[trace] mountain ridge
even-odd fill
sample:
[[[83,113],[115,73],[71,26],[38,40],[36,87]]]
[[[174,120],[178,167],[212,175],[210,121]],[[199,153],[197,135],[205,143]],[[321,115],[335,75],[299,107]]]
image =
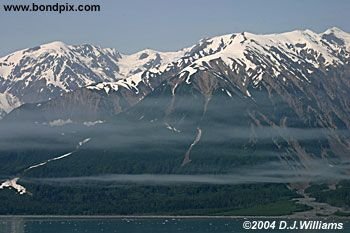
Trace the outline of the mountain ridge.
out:
[[[122,80],[156,66],[160,66],[164,60],[166,62],[173,57],[181,56],[182,51],[165,53],[149,50],[144,50],[131,55],[126,55],[120,54],[116,49],[103,48],[86,44],[76,46],[74,45],[67,45],[62,42],[57,41],[27,49],[21,50],[0,58],[0,93],[7,93],[15,96],[19,99],[21,103],[35,103],[52,99],[69,92],[90,84],[106,81],[113,81]],[[5,108],[0,105],[0,108],[7,113],[17,106],[13,105],[12,109]]]
[[[87,44],[78,46],[68,45],[62,42],[53,42],[29,49],[25,49],[0,58],[0,93],[6,93],[15,97],[20,104],[31,103],[37,103],[61,97],[81,88],[86,88],[92,91],[99,92],[103,91],[108,95],[112,93],[125,96],[133,95],[134,100],[129,101],[131,106],[140,100],[167,78],[174,75],[187,76],[187,82],[190,82],[191,74],[205,70],[211,69],[209,63],[221,60],[223,65],[227,66],[225,75],[229,71],[241,76],[242,82],[237,84],[246,96],[250,95],[248,86],[251,81],[255,87],[265,75],[280,76],[285,82],[288,78],[284,75],[280,75],[282,71],[302,79],[309,81],[307,77],[316,71],[322,70],[326,73],[327,66],[338,66],[349,62],[350,34],[345,32],[338,28],[333,27],[321,33],[315,33],[309,30],[298,30],[277,34],[258,35],[246,32],[230,34],[203,39],[193,46],[174,52],[160,52],[148,49],[129,55],[124,55],[113,49],[105,49]],[[18,78],[15,71],[26,65],[26,61],[22,61],[21,54],[28,60],[26,53],[30,54],[37,60],[41,57],[55,63],[51,66],[44,62],[43,64],[27,63],[28,68],[34,65],[35,69],[26,68],[21,72],[17,72]],[[74,70],[70,66],[63,68],[69,59],[77,60],[73,65],[82,63],[84,67]],[[0,106],[4,115],[19,105],[5,106]],[[52,69],[57,67],[56,59],[63,60],[62,67],[58,67],[56,75],[52,74]],[[38,74],[34,73],[43,66],[43,72]],[[50,58],[50,51],[56,55]],[[79,56],[72,54],[77,52]],[[40,54],[35,57],[36,53]]]

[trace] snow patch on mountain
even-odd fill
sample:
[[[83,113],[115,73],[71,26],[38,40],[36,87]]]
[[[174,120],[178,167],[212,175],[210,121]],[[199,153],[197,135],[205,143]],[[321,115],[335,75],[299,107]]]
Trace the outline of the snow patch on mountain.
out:
[[[98,121],[93,121],[83,122],[83,126],[84,125],[88,127],[92,127],[99,124],[103,124],[105,122],[101,120],[96,120]]]
[[[88,86],[85,88],[92,90],[96,90],[101,91],[99,90],[104,90],[106,94],[109,94],[111,90],[112,91],[118,91],[120,87],[127,88],[125,89],[132,90],[137,94],[139,93],[138,85],[142,80],[142,75],[143,74],[139,73],[127,78],[113,82],[103,82],[96,84]]]
[[[72,124],[74,122],[70,119],[65,120],[61,119],[56,119],[58,120],[54,120],[47,123],[43,123],[46,124],[47,124],[52,127],[60,127],[68,124]]]
[[[129,77],[135,74],[140,73],[153,68],[160,69],[165,69],[166,65],[183,57],[189,49],[184,49],[179,51],[173,52],[159,52],[151,49],[147,49],[130,55],[122,55],[122,57],[118,63],[120,70],[120,74],[125,77]]]
[[[7,188],[16,190],[20,195],[22,195],[26,193],[26,188],[21,185],[17,183],[19,179],[20,178],[12,178],[14,179],[10,179],[5,181],[0,185],[0,189],[4,189]]]
[[[43,166],[44,166],[49,163],[55,161],[60,160],[67,157],[71,155],[82,146],[91,140],[91,138],[87,138],[82,141],[79,142],[74,151],[67,153],[64,154],[45,161],[31,166],[25,169],[24,172],[26,172],[33,169]]]

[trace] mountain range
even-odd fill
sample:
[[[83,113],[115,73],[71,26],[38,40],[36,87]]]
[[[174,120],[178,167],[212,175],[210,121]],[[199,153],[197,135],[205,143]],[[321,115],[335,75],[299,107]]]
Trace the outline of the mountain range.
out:
[[[0,106],[3,118],[0,122],[2,130],[1,161],[4,176],[52,177],[81,176],[107,174],[141,174],[145,173],[176,174],[230,174],[241,169],[256,169],[258,176],[291,176],[286,171],[296,171],[293,176],[303,174],[307,177],[332,176],[347,174],[346,164],[350,150],[350,78],[350,34],[336,28],[331,28],[321,34],[307,30],[300,30],[278,34],[260,35],[244,32],[203,39],[193,46],[174,52],[161,52],[146,50],[130,55],[124,55],[113,49],[106,49],[90,45],[70,46],[59,41],[16,52],[0,59]],[[34,166],[46,161],[44,166]],[[87,143],[79,144],[88,138]]]

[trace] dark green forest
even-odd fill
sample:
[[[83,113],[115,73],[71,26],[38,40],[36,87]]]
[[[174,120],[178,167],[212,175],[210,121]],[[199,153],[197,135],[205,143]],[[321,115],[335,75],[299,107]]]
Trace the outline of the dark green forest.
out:
[[[341,207],[350,208],[350,181],[341,181],[336,185],[336,189],[331,189],[325,184],[314,184],[309,187],[306,191],[308,193],[313,197],[316,198],[317,201],[327,203],[334,206]]]
[[[19,195],[13,190],[5,190],[0,193],[0,214],[20,214],[49,215],[159,215],[221,215],[229,213],[232,211],[232,215],[238,215],[245,209],[264,208],[264,206],[274,204],[271,213],[268,208],[263,212],[267,215],[282,215],[306,209],[306,207],[294,203],[291,199],[299,196],[282,184],[208,185],[141,185],[131,184],[102,186],[98,185],[54,186],[43,184],[40,185],[36,184],[28,183],[24,184],[31,193],[30,195]]]

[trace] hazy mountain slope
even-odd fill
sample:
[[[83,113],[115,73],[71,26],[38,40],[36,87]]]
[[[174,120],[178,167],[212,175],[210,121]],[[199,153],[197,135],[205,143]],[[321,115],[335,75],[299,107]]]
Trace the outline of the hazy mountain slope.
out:
[[[247,167],[251,170],[262,166],[264,171],[278,168],[275,175],[289,175],[284,172],[296,170],[293,175],[304,174],[305,170],[313,174],[319,172],[347,172],[343,165],[347,162],[350,150],[349,119],[350,110],[349,95],[350,91],[349,34],[333,27],[320,35],[308,30],[269,35],[258,35],[243,33],[222,36],[203,40],[191,48],[180,58],[166,65],[152,68],[124,79],[91,85],[64,95],[54,100],[34,105],[24,105],[7,116],[5,121],[27,120],[41,125],[46,122],[57,119],[79,121],[79,117],[85,121],[90,119],[107,121],[87,131],[78,128],[75,132],[78,138],[92,137],[91,141],[73,156],[26,174],[32,176],[66,176],[91,175],[111,173],[230,173]],[[72,113],[75,107],[78,114]]]

